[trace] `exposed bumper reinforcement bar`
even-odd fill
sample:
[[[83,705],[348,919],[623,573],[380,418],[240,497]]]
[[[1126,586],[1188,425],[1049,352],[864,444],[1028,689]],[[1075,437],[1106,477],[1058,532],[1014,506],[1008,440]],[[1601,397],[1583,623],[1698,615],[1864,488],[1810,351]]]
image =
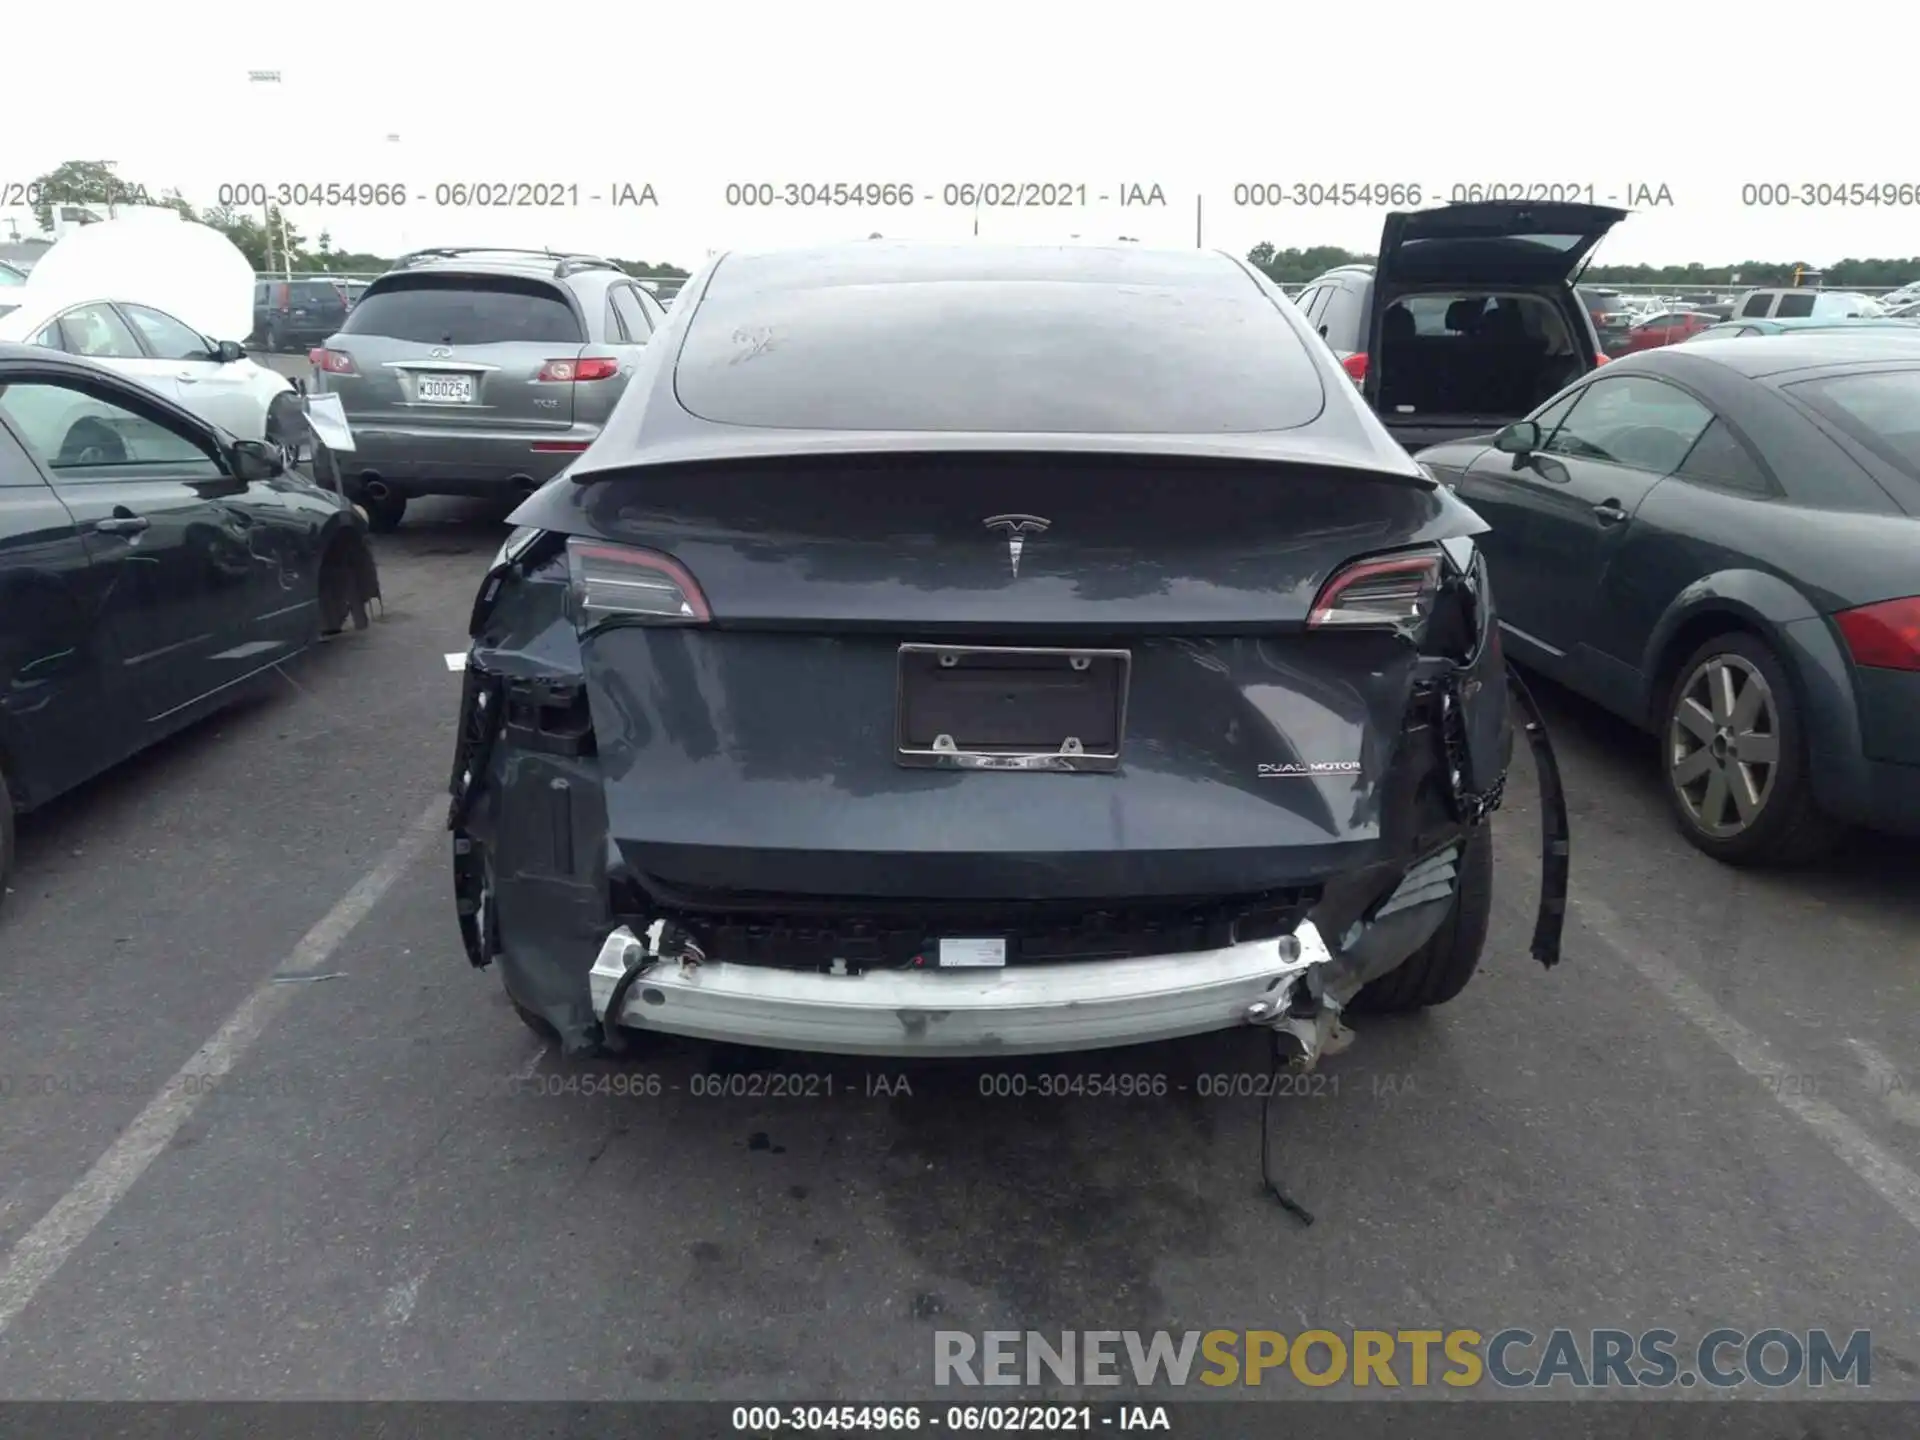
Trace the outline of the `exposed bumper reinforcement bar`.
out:
[[[588,978],[594,1009],[607,1033],[617,1029],[607,1010],[624,975],[643,966],[622,1000],[616,1026],[775,1049],[901,1057],[972,1057],[1063,1052],[1147,1043],[1252,1024],[1281,1028],[1302,976],[1332,958],[1316,928],[1304,921],[1293,935],[1202,952],[1126,959],[984,969],[880,970],[846,976],[658,956],[625,925],[614,930],[603,944]]]

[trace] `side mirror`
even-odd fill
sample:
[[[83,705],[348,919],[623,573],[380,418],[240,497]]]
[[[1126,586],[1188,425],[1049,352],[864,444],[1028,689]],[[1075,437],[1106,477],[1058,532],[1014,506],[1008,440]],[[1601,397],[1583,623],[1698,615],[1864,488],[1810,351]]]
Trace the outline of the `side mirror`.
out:
[[[218,342],[214,354],[215,361],[223,364],[235,362],[245,358],[247,352],[243,346],[237,342],[228,340]]]
[[[249,482],[268,480],[285,473],[285,461],[280,447],[261,441],[249,440],[237,440],[233,444],[230,452],[234,473],[237,479]]]
[[[1494,447],[1501,452],[1519,456],[1523,456],[1539,451],[1543,442],[1541,428],[1535,421],[1523,420],[1509,424],[1494,436]]]

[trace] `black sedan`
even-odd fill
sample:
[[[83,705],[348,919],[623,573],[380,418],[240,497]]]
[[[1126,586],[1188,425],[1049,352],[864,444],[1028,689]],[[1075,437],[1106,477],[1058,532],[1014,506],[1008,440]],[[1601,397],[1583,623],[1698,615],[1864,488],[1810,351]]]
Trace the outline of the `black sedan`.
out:
[[[326,633],[362,624],[379,584],[360,516],[340,497],[293,473],[279,447],[236,439],[156,393],[91,362],[36,347],[0,346],[0,881],[13,861],[14,814],[45,802],[237,697],[252,681]]]
[[[1659,736],[1666,791],[1683,832],[1702,851],[1732,863],[1787,863],[1820,853],[1851,823],[1912,835],[1920,826],[1920,336],[1862,329],[1749,340],[1704,340],[1615,361],[1496,435],[1432,448],[1416,457],[1481,513],[1510,658],[1556,679]]]

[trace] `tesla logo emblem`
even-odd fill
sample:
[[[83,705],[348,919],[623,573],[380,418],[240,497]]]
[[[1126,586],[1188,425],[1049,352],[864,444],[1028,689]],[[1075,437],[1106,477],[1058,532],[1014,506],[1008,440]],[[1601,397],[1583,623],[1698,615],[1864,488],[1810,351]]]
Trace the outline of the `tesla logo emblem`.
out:
[[[1044,518],[1028,515],[1011,514],[987,518],[984,522],[985,529],[1001,531],[1007,537],[1012,575],[1017,578],[1024,545],[1028,536],[1041,534],[1049,528],[1050,522]]]
[[[451,355],[451,348],[443,346],[433,348],[430,352],[431,358],[445,358]]]

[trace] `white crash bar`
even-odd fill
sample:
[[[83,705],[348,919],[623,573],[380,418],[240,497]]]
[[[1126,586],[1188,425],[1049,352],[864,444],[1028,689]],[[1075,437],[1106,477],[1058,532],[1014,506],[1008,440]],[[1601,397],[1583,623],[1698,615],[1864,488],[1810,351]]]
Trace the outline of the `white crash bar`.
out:
[[[1270,1023],[1301,975],[1332,957],[1313,925],[1303,922],[1293,938],[1257,941],[1216,950],[1140,958],[981,969],[881,970],[846,976],[713,961],[662,960],[637,978],[625,997],[618,1023],[634,1028],[769,1048],[864,1055],[965,1057],[1058,1052],[1146,1043],[1254,1023]],[[645,944],[623,925],[606,938],[590,974],[591,999],[604,1026],[615,985],[629,965],[645,953]]]

